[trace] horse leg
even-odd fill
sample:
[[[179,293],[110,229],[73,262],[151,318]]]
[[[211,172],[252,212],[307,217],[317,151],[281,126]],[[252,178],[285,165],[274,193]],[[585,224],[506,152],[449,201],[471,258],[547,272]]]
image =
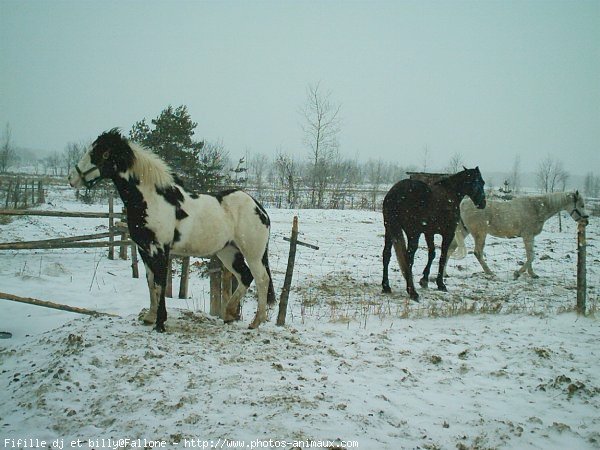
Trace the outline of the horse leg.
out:
[[[448,250],[453,238],[453,234],[446,233],[442,238],[441,253],[439,263],[438,274],[436,278],[436,282],[438,290],[446,292],[447,288],[443,280],[444,272],[448,257]]]
[[[226,304],[221,304],[221,316],[226,323],[240,319],[240,302],[246,293],[253,279],[252,273],[246,264],[242,254],[236,247],[229,245],[216,254],[223,264],[236,278],[238,282],[238,286]]]
[[[432,263],[435,257],[435,253],[434,234],[425,234],[425,237],[428,248],[428,260],[426,265],[423,271],[423,276],[419,282],[420,286],[424,288],[428,287],[429,276]]]
[[[418,301],[419,296],[415,289],[412,274],[412,265],[409,264],[409,257],[403,233],[400,232],[397,239],[393,241],[393,245],[397,259],[406,282],[406,289],[409,296],[412,300]]]
[[[526,254],[526,261],[524,265],[518,270],[520,271],[515,272],[515,279],[526,270],[532,278],[540,278],[533,270],[532,265],[533,260],[535,256],[534,247],[534,237],[523,237],[523,241],[525,246]]]
[[[154,275],[151,268],[149,264],[144,261],[145,268],[146,272],[146,277],[149,290],[150,300],[150,306],[148,310],[144,315],[140,317],[145,325],[153,325],[156,321],[158,306],[159,302],[154,287]],[[140,252],[141,256],[144,254]],[[144,259],[143,255],[142,257],[143,261]]]
[[[486,274],[493,277],[496,275],[490,270],[484,258],[484,250],[486,234],[472,234],[475,242],[474,250],[474,254]]]
[[[252,259],[246,258],[250,270],[256,282],[258,294],[258,305],[256,314],[253,320],[249,326],[250,329],[256,329],[259,325],[267,320],[267,301],[270,281],[269,272],[263,261],[262,257],[257,259]]]
[[[143,319],[147,324],[149,320],[155,319],[155,329],[160,332],[165,332],[165,324],[167,317],[165,298],[167,267],[169,259],[169,249],[164,249],[155,250],[153,255],[141,250],[140,253],[146,268],[148,285],[150,294],[150,309]]]
[[[391,289],[389,285],[388,272],[389,264],[391,257],[391,253],[393,242],[392,238],[386,229],[383,253],[383,268],[382,291],[384,293],[391,293]]]

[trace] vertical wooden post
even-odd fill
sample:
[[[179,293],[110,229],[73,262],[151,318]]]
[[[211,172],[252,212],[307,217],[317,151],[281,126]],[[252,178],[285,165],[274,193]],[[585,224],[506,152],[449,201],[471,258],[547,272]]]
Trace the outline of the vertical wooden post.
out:
[[[131,246],[131,256],[132,264],[131,262],[132,272],[132,277],[135,278],[139,278],[138,260],[137,251],[137,247],[135,243],[134,242]]]
[[[232,289],[232,273],[228,271],[225,267],[222,267],[222,274],[221,279],[222,277],[221,291],[222,289],[221,298],[221,312],[220,316],[223,320],[226,316],[226,309],[228,304],[231,297]]]
[[[26,179],[24,182],[23,205],[23,207],[26,209],[28,206],[28,183]]]
[[[173,258],[169,257],[167,262],[166,283],[166,289],[165,296],[169,298],[173,298],[172,291],[173,291],[172,286],[173,277],[172,274],[172,266]]]
[[[13,183],[12,180],[9,180],[7,189],[5,205],[5,209],[8,209],[9,207],[10,197]]]
[[[114,237],[114,210],[113,199],[112,194],[108,197],[109,209],[109,234],[110,232],[109,239],[109,243],[114,243],[115,238]],[[108,258],[112,260],[114,259],[114,246],[110,246],[108,252]]]
[[[14,209],[18,209],[19,190],[20,188],[20,180],[21,179],[17,178],[14,186],[13,193]]]
[[[586,232],[587,220],[586,219],[578,221],[578,247],[577,270],[577,313],[585,316],[586,310],[587,282],[586,277]]]
[[[39,180],[38,183],[38,203],[40,204],[45,203],[45,199],[43,185],[42,180]]]
[[[127,246],[125,245],[121,245],[119,249],[119,258],[123,260],[127,260]],[[121,241],[125,241],[127,237],[127,231],[123,230],[120,235],[120,237]],[[126,214],[126,209],[124,206],[122,209],[122,218],[120,222],[124,223],[124,222],[123,218],[127,217]]]
[[[217,257],[212,257],[209,263],[210,287],[210,316],[220,316],[221,312],[221,264]]]
[[[188,297],[189,270],[190,264],[190,256],[182,258],[181,277],[179,291],[179,298],[184,299]]]
[[[288,258],[288,262],[282,292],[280,299],[278,315],[276,325],[281,326],[285,325],[285,321],[286,317],[289,294],[292,280],[297,245],[298,229],[298,217],[294,215],[290,243],[290,248]]]

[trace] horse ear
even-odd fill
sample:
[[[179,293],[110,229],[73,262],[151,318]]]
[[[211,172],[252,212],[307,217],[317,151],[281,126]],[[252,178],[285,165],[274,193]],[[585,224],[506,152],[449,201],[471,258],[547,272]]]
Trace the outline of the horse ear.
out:
[[[463,164],[463,168],[465,171],[468,170]]]

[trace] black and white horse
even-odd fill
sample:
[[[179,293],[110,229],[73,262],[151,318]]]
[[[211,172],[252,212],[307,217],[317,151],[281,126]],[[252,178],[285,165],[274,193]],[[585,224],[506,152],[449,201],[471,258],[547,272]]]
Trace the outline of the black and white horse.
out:
[[[212,195],[191,193],[185,190],[182,184],[161,159],[150,151],[124,138],[116,128],[100,135],[68,176],[72,188],[91,187],[101,179],[112,179],[127,210],[127,222],[131,238],[137,245],[145,265],[150,296],[150,308],[143,318],[145,323],[156,323],[156,331],[164,331],[167,318],[165,299],[166,274],[169,254],[207,257],[215,254],[238,280],[238,286],[227,305],[223,305],[223,316],[226,321],[238,319],[238,307],[252,280],[256,280],[258,295],[258,309],[249,328],[256,328],[267,319],[267,305],[276,302],[268,261],[268,243],[270,232],[270,219],[264,208],[248,194],[238,190],[231,190]]]

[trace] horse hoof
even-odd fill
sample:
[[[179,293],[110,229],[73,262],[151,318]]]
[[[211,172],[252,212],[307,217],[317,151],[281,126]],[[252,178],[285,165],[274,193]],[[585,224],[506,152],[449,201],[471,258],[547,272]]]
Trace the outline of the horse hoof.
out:
[[[165,325],[163,324],[156,324],[154,330],[160,333],[164,333],[166,330]]]
[[[422,278],[419,282],[420,286],[423,288],[428,288],[428,279]]]
[[[446,286],[442,285],[444,286],[438,286],[438,290],[443,292],[447,292],[448,291]]]
[[[382,293],[387,294],[391,294],[391,288],[388,286],[384,286],[382,289]]]

